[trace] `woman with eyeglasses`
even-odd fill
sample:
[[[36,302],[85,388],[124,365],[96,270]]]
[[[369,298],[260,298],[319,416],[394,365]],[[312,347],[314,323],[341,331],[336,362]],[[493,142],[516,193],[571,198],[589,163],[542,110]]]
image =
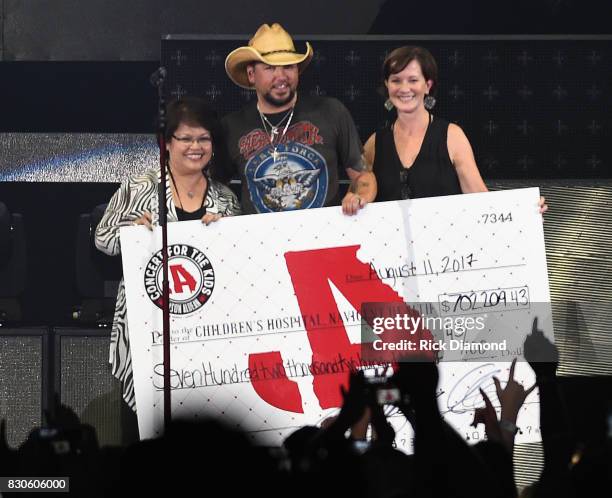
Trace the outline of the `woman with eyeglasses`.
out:
[[[232,177],[221,126],[214,111],[200,98],[186,97],[169,103],[166,110],[167,125],[165,134],[167,158],[167,178],[166,201],[168,222],[191,220],[200,220],[207,225],[222,217],[240,214],[240,205],[235,195],[225,184]],[[112,197],[95,233],[95,244],[98,249],[109,255],[120,254],[119,228],[128,225],[144,225],[151,229],[159,223],[158,188],[161,176],[159,166],[149,170],[142,175],[128,178]],[[110,359],[113,374],[122,382],[124,400],[135,409],[135,399],[127,325],[126,302],[124,283],[120,282],[111,336]]]

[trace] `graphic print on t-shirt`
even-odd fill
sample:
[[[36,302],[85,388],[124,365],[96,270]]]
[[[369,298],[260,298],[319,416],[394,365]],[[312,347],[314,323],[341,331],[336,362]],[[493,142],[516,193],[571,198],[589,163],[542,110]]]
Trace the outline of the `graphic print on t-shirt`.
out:
[[[318,128],[307,122],[300,122],[288,129],[284,142],[276,146],[276,161],[273,155],[274,149],[271,145],[267,134],[261,129],[254,130],[240,140],[240,149],[243,156],[250,156],[246,163],[244,172],[251,200],[258,212],[274,212],[322,207],[326,198],[328,183],[328,172],[324,157],[310,145],[322,143],[322,139],[318,133]]]

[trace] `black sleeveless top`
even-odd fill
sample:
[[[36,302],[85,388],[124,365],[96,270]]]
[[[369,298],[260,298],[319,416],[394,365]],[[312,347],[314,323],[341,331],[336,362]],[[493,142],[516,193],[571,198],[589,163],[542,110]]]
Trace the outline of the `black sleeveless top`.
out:
[[[178,221],[182,221],[197,220],[201,219],[206,213],[206,209],[203,204],[200,208],[192,212],[188,212],[176,206],[175,207],[176,212]]]
[[[412,166],[408,169],[403,167],[395,145],[392,128],[388,125],[377,130],[375,142],[375,156],[373,168],[376,176],[378,187],[377,201],[386,201],[458,194],[462,193],[455,168],[450,159],[447,144],[447,134],[449,123],[445,120],[437,117],[429,123],[419,152]]]
[[[183,221],[198,220],[202,218],[206,213],[206,209],[205,204],[208,193],[209,186],[211,180],[203,170],[202,173],[206,180],[205,188],[202,199],[202,203],[200,207],[196,211],[189,212],[176,205],[175,206],[178,221]],[[168,169],[172,181],[176,187],[176,185],[171,169]]]

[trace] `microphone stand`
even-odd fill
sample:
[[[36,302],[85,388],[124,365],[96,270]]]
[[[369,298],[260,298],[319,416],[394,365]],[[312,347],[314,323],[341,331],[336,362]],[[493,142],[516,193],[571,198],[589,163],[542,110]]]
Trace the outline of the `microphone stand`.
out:
[[[166,192],[167,188],[166,147],[165,135],[166,127],[166,111],[163,93],[163,86],[166,73],[165,68],[161,67],[151,75],[150,82],[158,90],[158,116],[157,139],[159,150],[161,179],[159,187],[159,221],[162,231],[162,302],[163,324],[163,372],[164,386],[163,390],[164,406],[164,427],[166,431],[171,421],[170,359],[170,323],[169,300],[168,259]]]

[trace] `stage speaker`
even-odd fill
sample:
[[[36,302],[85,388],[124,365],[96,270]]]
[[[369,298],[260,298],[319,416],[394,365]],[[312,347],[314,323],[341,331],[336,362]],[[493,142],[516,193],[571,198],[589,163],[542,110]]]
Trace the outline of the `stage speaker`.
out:
[[[33,328],[4,328],[0,326],[0,419],[5,419],[7,426],[7,439],[10,446],[16,449],[24,442],[33,428],[40,427],[43,421],[43,411],[47,406],[50,378],[48,361],[48,331],[47,327]]]
[[[56,328],[54,345],[55,351],[55,390],[63,404],[71,408],[80,418],[82,423],[95,427],[100,446],[128,444],[138,438],[134,433],[135,416],[122,400],[120,382],[113,376],[108,362],[110,338],[110,329],[92,329]]]

